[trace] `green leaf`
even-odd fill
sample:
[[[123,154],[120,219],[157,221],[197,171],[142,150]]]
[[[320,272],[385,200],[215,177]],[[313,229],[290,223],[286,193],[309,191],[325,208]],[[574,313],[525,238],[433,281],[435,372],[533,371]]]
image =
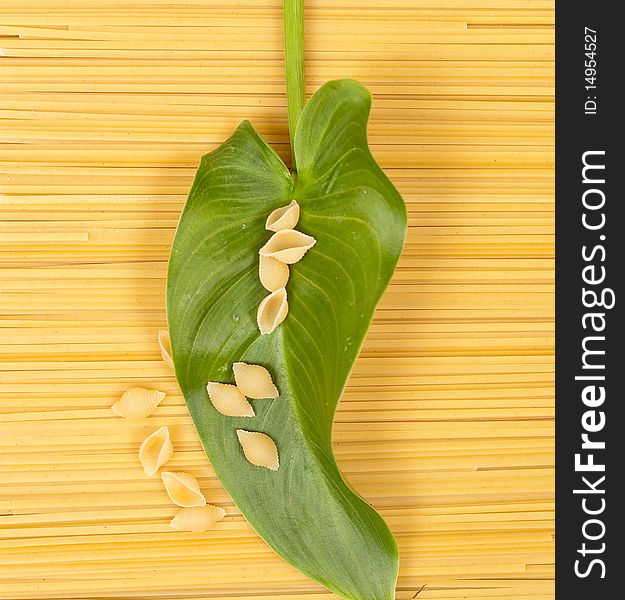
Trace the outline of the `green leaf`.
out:
[[[398,567],[397,545],[383,518],[344,481],[333,456],[331,441],[333,416],[379,299],[387,285],[400,254],[405,234],[406,220],[404,202],[370,155],[365,134],[371,99],[368,91],[352,79],[327,82],[305,106],[294,135],[298,174],[293,175],[246,121],[223,145],[203,158],[179,223],[170,258],[167,297],[168,319],[176,374],[203,445],[222,484],[258,534],[294,567],[338,594],[354,600],[392,600]],[[292,269],[287,288],[290,310],[285,322],[270,335],[260,336],[256,323],[257,306],[267,294],[258,279],[258,251],[271,235],[263,227],[269,212],[290,202],[294,197],[302,207],[298,230],[315,237],[318,243]],[[274,400],[251,400],[257,417],[222,417],[211,404],[205,388],[208,381],[233,383],[232,364],[238,361],[265,365],[272,374],[281,396]],[[281,461],[278,472],[256,467],[245,460],[235,432],[239,428],[267,433],[277,444]]]

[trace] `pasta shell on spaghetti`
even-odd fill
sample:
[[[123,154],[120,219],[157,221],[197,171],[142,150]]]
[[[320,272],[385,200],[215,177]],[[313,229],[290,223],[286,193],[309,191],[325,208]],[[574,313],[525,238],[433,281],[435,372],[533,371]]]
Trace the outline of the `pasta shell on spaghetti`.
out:
[[[264,246],[259,251],[259,255],[270,257],[286,264],[292,264],[298,262],[304,255],[307,251],[315,245],[316,241],[313,237],[292,229],[283,229],[273,234]]]
[[[174,504],[183,507],[198,507],[206,505],[206,500],[200,489],[199,484],[196,478],[188,473],[180,472],[162,472],[161,477],[168,495]]]
[[[236,385],[237,387],[244,396],[255,399],[274,398],[278,397],[279,393],[268,370],[261,365],[249,364],[242,362],[234,362],[233,369]]]
[[[237,435],[245,457],[249,462],[257,466],[266,468],[275,471],[279,469],[279,457],[276,445],[272,438],[263,433],[257,432],[252,432],[239,429]]]
[[[207,391],[211,402],[217,411],[226,416],[237,417],[254,417],[255,413],[252,406],[245,397],[245,396],[235,385],[212,382],[207,383]]]
[[[171,344],[170,339],[169,332],[165,330],[161,330],[158,334],[158,341],[161,353],[162,359],[168,367],[173,369],[174,367],[171,351]]]
[[[144,439],[139,449],[139,458],[145,472],[148,477],[152,477],[158,470],[162,466],[170,459],[173,454],[173,446],[171,442],[169,429],[164,425]]]
[[[261,283],[268,291],[273,292],[280,288],[285,287],[288,281],[290,273],[288,265],[271,257],[261,255],[259,258],[259,278]]]
[[[206,531],[213,528],[217,522],[222,520],[227,513],[223,508],[208,504],[201,507],[196,507],[184,508],[178,512],[170,522],[170,526],[175,529],[183,531],[198,532]]]
[[[257,323],[261,334],[270,334],[284,321],[288,313],[288,305],[287,296],[285,288],[280,288],[263,299],[258,307],[257,316]]]
[[[268,230],[276,232],[285,229],[293,229],[297,224],[300,214],[300,207],[296,200],[292,200],[290,204],[276,209],[270,213],[266,221],[265,227]]]
[[[129,389],[123,393],[120,399],[112,405],[111,410],[115,415],[132,419],[140,419],[151,415],[166,395],[164,392],[137,387]]]

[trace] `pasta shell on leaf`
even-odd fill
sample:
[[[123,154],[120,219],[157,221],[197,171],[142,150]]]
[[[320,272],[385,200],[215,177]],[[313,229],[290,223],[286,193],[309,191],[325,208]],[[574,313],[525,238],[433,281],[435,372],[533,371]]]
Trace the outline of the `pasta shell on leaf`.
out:
[[[253,408],[244,395],[235,385],[212,382],[207,383],[207,391],[211,402],[217,411],[226,416],[237,417],[254,417],[255,413]]]
[[[260,249],[259,254],[262,256],[268,256],[286,264],[292,264],[298,262],[310,248],[314,246],[316,242],[315,238],[293,229],[283,229],[273,234],[264,246]]]
[[[242,362],[237,362],[233,364],[233,370],[237,388],[247,397],[255,399],[274,398],[278,397],[279,393],[268,370],[261,365],[249,364]]]
[[[345,481],[331,456],[332,418],[375,310],[400,255],[406,232],[406,209],[402,199],[374,161],[367,144],[367,120],[371,105],[371,94],[353,79],[327,82],[307,101],[298,122],[293,148],[300,177],[296,178],[248,122],[244,122],[220,148],[203,157],[184,209],[170,255],[167,288],[167,312],[181,388],[204,447],[225,489],[256,531],[287,561],[340,596],[362,600],[392,600],[397,596],[398,550],[393,535],[380,514]],[[266,210],[258,224],[258,209],[272,197],[272,208],[290,203],[295,191],[299,197],[312,199],[303,207],[297,228],[317,238],[319,244],[293,268],[301,271],[303,289],[289,291],[289,315],[275,336],[251,336],[237,316],[252,313],[266,294],[248,285],[249,264],[239,259],[233,272],[233,252],[224,251],[224,239],[236,244],[236,258],[257,252],[262,244],[254,232],[242,236],[239,223],[257,223],[262,234]],[[247,359],[279,368],[272,372],[282,397],[268,406],[264,400],[250,401],[270,409],[272,427],[249,420],[240,422],[207,414],[206,382],[221,379],[217,374],[223,366]],[[247,428],[271,434],[278,445],[280,468],[274,472],[247,464],[234,431]],[[224,440],[224,430],[233,436]]]
[[[259,258],[259,278],[264,288],[271,292],[275,291],[280,288],[285,287],[288,281],[290,273],[288,265],[271,257],[261,255]]]
[[[285,288],[280,288],[262,300],[258,308],[257,315],[257,323],[261,334],[270,334],[284,321],[288,313],[288,305],[287,296]]]
[[[158,340],[161,353],[162,359],[168,367],[174,369],[173,361],[171,353],[171,346],[169,332],[166,330],[161,330],[158,334]]]
[[[120,399],[112,405],[111,410],[115,415],[132,419],[139,419],[144,418],[153,413],[156,408],[164,398],[166,394],[160,391],[147,389],[139,387],[135,387],[129,389],[123,393]]]
[[[223,508],[208,504],[206,506],[198,507],[184,508],[177,513],[170,523],[171,528],[183,531],[200,532],[206,531],[213,528],[217,522],[223,519],[227,512]]]
[[[165,488],[170,499],[177,505],[183,507],[198,507],[206,505],[206,500],[200,489],[199,484],[196,478],[188,473],[180,472],[162,472],[161,475]]]
[[[247,460],[254,465],[267,468],[276,472],[279,467],[279,457],[276,445],[272,438],[263,433],[257,432],[252,432],[239,429],[237,435],[244,454]]]
[[[290,204],[276,209],[268,216],[265,227],[268,230],[276,232],[285,229],[293,229],[297,224],[300,214],[300,207],[296,200],[292,200]]]
[[[148,477],[152,477],[158,470],[162,466],[170,459],[173,454],[173,446],[171,442],[169,429],[164,425],[144,439],[139,449],[139,457],[144,470]]]

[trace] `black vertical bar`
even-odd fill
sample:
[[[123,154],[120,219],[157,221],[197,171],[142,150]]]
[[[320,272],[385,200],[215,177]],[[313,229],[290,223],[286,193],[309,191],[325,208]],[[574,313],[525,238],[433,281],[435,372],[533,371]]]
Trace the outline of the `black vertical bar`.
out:
[[[625,164],[619,135],[623,128],[620,94],[623,77],[624,33],[616,33],[622,4],[605,0],[590,2],[557,0],[556,7],[556,467],[556,598],[564,600],[578,599],[599,600],[624,596],[620,582],[624,552],[621,547],[625,453],[625,424],[623,420],[624,388],[621,373],[625,373],[625,332],[622,325],[622,282],[625,275],[625,257],[623,219],[625,201],[620,180],[625,170]]]

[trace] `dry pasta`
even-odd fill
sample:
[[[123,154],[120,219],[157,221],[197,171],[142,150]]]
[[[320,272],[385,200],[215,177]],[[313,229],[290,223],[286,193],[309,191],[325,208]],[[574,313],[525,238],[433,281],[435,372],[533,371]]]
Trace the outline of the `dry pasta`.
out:
[[[172,237],[201,156],[225,140],[239,121],[247,118],[289,165],[280,0],[197,2],[186,0],[81,1],[1,0],[0,100],[2,149],[0,271],[3,367],[0,394],[0,595],[16,600],[132,597],[190,597],[273,598],[328,600],[331,596],[274,555],[243,521],[216,480],[193,428],[173,374],[160,359],[155,335],[167,326],[164,302],[167,262]],[[399,540],[402,556],[397,598],[425,600],[547,600],[553,597],[553,164],[553,0],[312,0],[306,3],[307,96],[328,79],[354,75],[371,90],[373,102],[368,131],[372,152],[407,202],[409,231],[400,266],[377,311],[337,412],[334,439],[337,461],[359,493],[381,511]],[[131,385],[166,391],[153,428],[168,424],[177,452],[164,469],[199,474],[208,502],[224,507],[230,514],[208,534],[179,534],[167,525],[177,510],[164,494],[159,475],[149,481],[137,472],[141,425],[113,418],[109,407]],[[224,365],[223,381],[229,381],[231,365]]]
[[[142,443],[139,449],[139,457],[145,473],[148,477],[152,477],[158,470],[162,466],[167,463],[173,454],[173,446],[170,437],[170,433],[167,426],[163,426],[148,436]]]
[[[215,506],[209,504],[201,507],[185,508],[179,511],[171,521],[170,526],[175,529],[183,531],[198,532],[203,532],[212,529],[218,522],[224,518],[226,512],[223,508]]]
[[[161,330],[158,334],[158,340],[162,358],[166,365],[173,369],[174,367],[173,361],[171,353],[171,346],[169,332],[165,330]]]
[[[253,417],[255,414],[253,407],[247,400],[242,392],[234,385],[215,382],[209,382],[207,385],[207,390],[210,400],[217,411],[226,416],[237,417]]]
[[[292,202],[288,205],[274,210],[268,217],[265,224],[266,229],[275,232],[285,229],[293,229],[297,225],[300,214],[300,207],[296,200],[292,200]]]
[[[114,414],[118,416],[134,419],[140,419],[151,415],[166,395],[165,392],[137,387],[128,389],[119,400],[112,405],[111,409]]]
[[[271,292],[285,287],[288,281],[290,273],[288,265],[273,258],[268,256],[259,255],[259,278],[264,288]]]
[[[161,477],[168,495],[174,504],[183,507],[199,507],[206,505],[206,500],[200,489],[197,479],[188,473],[180,472],[162,472]]]
[[[257,311],[257,323],[261,334],[270,334],[284,321],[288,313],[288,304],[286,291],[284,288],[280,288],[262,300]]]
[[[292,229],[282,229],[272,235],[266,244],[261,248],[259,252],[261,256],[270,257],[286,264],[293,264],[301,260],[307,251],[315,245],[316,241],[313,237]]]
[[[277,448],[275,442],[266,434],[259,432],[254,432],[238,429],[237,435],[244,454],[247,460],[254,465],[276,471],[279,469],[279,457]]]
[[[267,398],[277,398],[279,393],[268,370],[261,365],[249,364],[241,362],[237,362],[233,364],[233,370],[237,388],[247,397],[256,399]]]

